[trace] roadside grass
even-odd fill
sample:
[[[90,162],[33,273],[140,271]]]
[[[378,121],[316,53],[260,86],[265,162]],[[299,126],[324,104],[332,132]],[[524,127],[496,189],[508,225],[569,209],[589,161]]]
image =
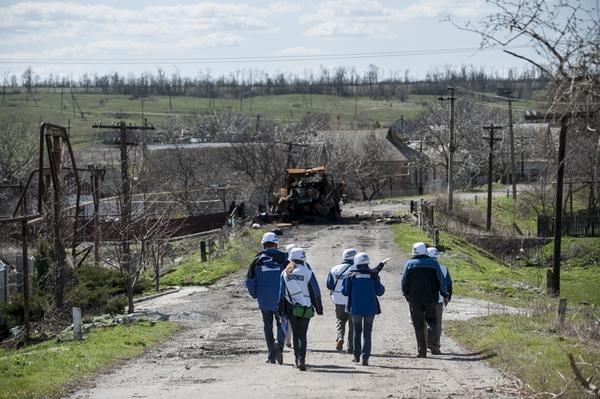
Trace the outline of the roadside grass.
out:
[[[581,398],[584,394],[579,384],[573,381],[574,375],[570,368],[567,354],[572,353],[581,364],[586,377],[592,376],[598,378],[600,374],[600,328],[597,308],[600,304],[600,277],[598,271],[600,255],[600,240],[565,237],[560,244],[565,258],[561,263],[561,298],[568,299],[568,310],[564,325],[558,325],[556,313],[559,300],[545,296],[546,271],[552,255],[552,242],[535,253],[537,267],[509,266],[485,251],[473,246],[462,238],[440,232],[442,254],[439,261],[449,268],[453,281],[454,295],[471,297],[525,309],[522,315],[495,315],[458,321],[444,321],[445,332],[470,351],[490,355],[488,363],[497,369],[518,379],[524,391],[540,394],[546,392],[549,398],[560,393],[565,398]],[[395,240],[398,246],[409,254],[413,243],[417,241],[432,243],[426,233],[415,227],[404,224],[393,225]]]
[[[502,315],[489,316],[462,321],[444,321],[445,332],[470,350],[487,354],[489,365],[504,373],[517,378],[520,390],[537,394],[537,397],[581,398],[586,396],[578,382],[574,381],[574,375],[570,367],[567,354],[572,353],[578,362],[588,363],[588,366],[581,366],[585,376],[599,378],[600,369],[589,365],[600,362],[600,349],[598,342],[583,340],[577,336],[555,328],[553,314],[548,312],[530,317]]]
[[[67,341],[63,342],[49,341],[14,350],[0,349],[0,399],[23,399],[60,398],[67,394],[69,390],[94,375],[115,365],[119,362],[139,355],[149,348],[166,339],[181,327],[171,322],[141,322],[123,326],[119,326],[88,332],[81,341]]]
[[[260,246],[260,238],[265,231],[259,230],[243,230],[238,237],[227,244],[228,248],[223,256],[215,257],[204,262],[200,262],[200,255],[199,251],[193,251],[184,258],[184,259],[175,269],[161,277],[161,286],[207,285],[213,283],[220,278],[228,274],[233,273],[241,269],[248,267],[257,251]]]

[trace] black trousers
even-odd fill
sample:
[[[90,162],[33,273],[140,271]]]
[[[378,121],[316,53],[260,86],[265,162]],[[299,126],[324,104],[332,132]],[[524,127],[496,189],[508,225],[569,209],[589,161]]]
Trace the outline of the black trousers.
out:
[[[409,303],[410,312],[417,342],[418,352],[419,355],[426,355],[427,351],[427,325],[432,326],[438,325],[437,320],[437,310],[436,303],[428,304],[417,304]],[[434,331],[432,332],[435,334],[438,332]]]

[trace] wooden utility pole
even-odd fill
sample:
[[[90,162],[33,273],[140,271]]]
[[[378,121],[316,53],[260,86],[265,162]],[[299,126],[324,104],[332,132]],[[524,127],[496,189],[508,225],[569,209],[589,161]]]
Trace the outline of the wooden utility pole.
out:
[[[553,250],[553,266],[552,270],[548,270],[547,277],[547,290],[549,296],[558,297],[560,294],[560,268],[561,246],[563,204],[564,170],[566,147],[566,138],[569,119],[572,117],[578,117],[587,116],[583,114],[567,112],[560,115],[550,113],[543,115],[525,115],[525,120],[542,121],[547,121],[553,119],[559,119],[560,123],[559,143],[558,152],[556,178],[555,209],[554,219]]]
[[[126,125],[125,121],[120,121],[118,126],[95,124],[91,127],[98,129],[112,129],[119,128],[120,136],[121,180],[121,195],[122,199],[121,214],[121,248],[122,254],[121,263],[121,267],[124,272],[126,280],[128,301],[128,312],[132,313],[134,309],[133,300],[133,274],[131,268],[131,252],[130,248],[131,232],[132,198],[128,156],[127,147],[127,141],[128,133],[133,130],[154,130],[154,126],[140,126]]]
[[[100,194],[100,182],[104,180],[106,170],[105,167],[96,165],[89,165],[88,168],[91,173],[91,182],[94,211],[93,217],[94,241],[94,262],[95,266],[100,266],[100,254],[99,256],[100,238],[101,234],[99,216]]]
[[[494,131],[498,129],[502,129],[502,126],[497,126],[492,123],[492,124],[488,126],[484,126],[483,129],[489,131],[489,137],[484,137],[485,139],[489,139],[489,150],[488,173],[488,190],[487,207],[486,230],[489,231],[491,230],[492,200],[492,193],[493,171],[493,149],[495,141],[502,140],[499,138],[494,138]]]

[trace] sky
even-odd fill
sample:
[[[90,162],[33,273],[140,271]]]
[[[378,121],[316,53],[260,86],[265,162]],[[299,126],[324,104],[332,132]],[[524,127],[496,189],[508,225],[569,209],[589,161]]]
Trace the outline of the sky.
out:
[[[479,50],[481,39],[477,34],[458,29],[447,18],[461,24],[467,21],[476,22],[497,10],[483,0],[324,0],[290,1],[246,0],[222,1],[160,0],[48,1],[0,1],[0,78],[5,79],[14,74],[19,78],[29,65],[38,76],[70,76],[76,79],[86,73],[91,75],[111,73],[128,74],[156,73],[160,70],[168,76],[235,76],[247,79],[260,73],[306,76],[311,73],[318,75],[323,67],[332,70],[341,66],[363,75],[373,64],[381,76],[409,76],[414,79],[423,78],[427,73],[465,66],[505,75],[509,69],[525,70],[531,67],[524,61],[505,53],[499,48],[483,51]],[[524,47],[519,52],[532,51]]]

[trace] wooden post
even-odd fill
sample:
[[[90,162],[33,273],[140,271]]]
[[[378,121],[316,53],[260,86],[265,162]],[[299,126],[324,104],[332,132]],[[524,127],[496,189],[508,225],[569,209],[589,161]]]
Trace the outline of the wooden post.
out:
[[[201,262],[206,262],[207,260],[206,242],[205,241],[201,241],[200,244],[201,258]]]

